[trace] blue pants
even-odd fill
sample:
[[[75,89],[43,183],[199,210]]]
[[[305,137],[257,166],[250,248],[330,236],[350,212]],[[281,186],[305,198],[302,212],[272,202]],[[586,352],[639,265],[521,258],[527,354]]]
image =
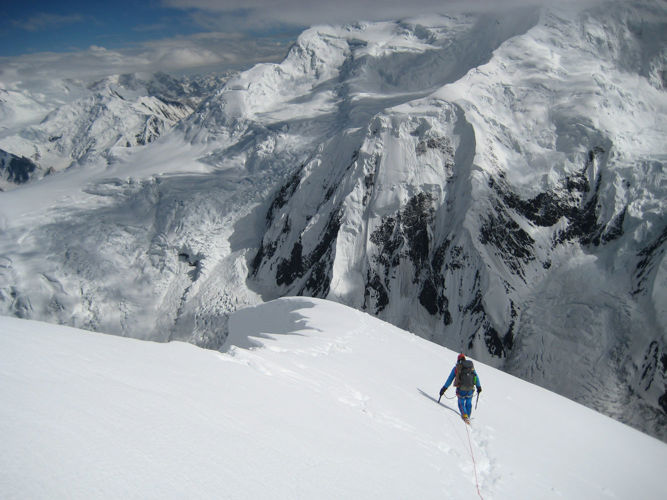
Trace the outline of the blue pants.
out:
[[[472,399],[474,394],[474,390],[465,391],[457,389],[456,393],[458,398],[458,404],[459,410],[462,416],[464,415],[471,416],[472,406]]]

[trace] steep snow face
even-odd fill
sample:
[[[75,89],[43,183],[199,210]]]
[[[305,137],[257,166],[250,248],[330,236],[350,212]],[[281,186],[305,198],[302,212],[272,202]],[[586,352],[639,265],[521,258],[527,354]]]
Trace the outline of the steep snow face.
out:
[[[623,3],[578,13],[522,9],[500,16],[437,17],[401,22],[313,28],[303,33],[282,64],[262,64],[229,80],[169,133],[141,148],[110,147],[114,162],[85,163],[86,169],[66,172],[0,196],[0,310],[9,315],[43,319],[140,338],[188,340],[211,348],[223,345],[229,313],[238,307],[285,295],[326,297],[369,312],[427,338],[551,388],[664,439],[667,371],[664,145],[667,130],[665,9],[653,3]],[[26,156],[6,150],[4,165]]]
[[[469,499],[474,497],[523,499],[546,498],[633,498],[639,486],[643,498],[659,499],[665,491],[662,473],[667,456],[667,445],[578,404],[475,361],[483,389],[470,428],[460,420],[450,389],[437,405],[438,390],[455,361],[456,353],[365,314],[329,301],[294,296],[235,312],[229,322],[230,334],[221,353],[177,342],[160,345],[0,316],[0,392],[6,400],[0,407],[0,433],[3,437],[0,477],[4,496],[22,498],[196,497],[209,498],[298,498]]]
[[[13,163],[0,165],[1,183],[0,188],[5,189],[67,168],[73,165],[95,162],[99,157],[113,162],[115,148],[128,148],[152,142],[182,119],[190,115],[204,94],[222,83],[222,78],[206,83],[201,79],[179,81],[165,75],[157,74],[147,80],[131,75],[114,76],[90,83],[68,80],[19,83],[17,89],[2,89],[0,104],[0,115],[3,119],[3,126],[0,130],[0,149],[14,158]]]

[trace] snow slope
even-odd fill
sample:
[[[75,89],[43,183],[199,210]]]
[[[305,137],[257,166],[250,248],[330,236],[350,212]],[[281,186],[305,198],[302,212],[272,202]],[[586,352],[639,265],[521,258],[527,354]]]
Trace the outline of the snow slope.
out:
[[[437,405],[437,392],[455,361],[457,354],[351,308],[319,299],[286,298],[235,312],[230,321],[230,335],[222,353],[177,342],[161,344],[80,331],[67,327],[5,317],[0,317],[0,435],[4,446],[0,461],[0,495],[4,498],[345,498],[477,498],[476,477],[481,495],[485,499],[583,498],[664,498],[662,471],[667,460],[667,445],[571,401],[479,363],[475,364],[484,387],[469,430],[457,415],[453,399]]]

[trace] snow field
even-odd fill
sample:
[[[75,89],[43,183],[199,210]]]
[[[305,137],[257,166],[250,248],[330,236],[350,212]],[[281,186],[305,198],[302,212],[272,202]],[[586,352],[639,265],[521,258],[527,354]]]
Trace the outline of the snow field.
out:
[[[0,318],[0,436],[4,445],[0,460],[0,495],[4,498],[343,498],[474,498],[477,493],[466,428],[457,414],[455,398],[436,405],[438,391],[454,363],[457,354],[343,305],[315,299],[289,297],[235,312],[229,322],[230,335],[221,353],[178,342],[163,344],[134,340],[11,318]],[[667,459],[667,445],[561,397],[476,362],[484,389],[469,432],[483,498],[630,498],[641,492],[641,498],[662,498],[661,474]]]

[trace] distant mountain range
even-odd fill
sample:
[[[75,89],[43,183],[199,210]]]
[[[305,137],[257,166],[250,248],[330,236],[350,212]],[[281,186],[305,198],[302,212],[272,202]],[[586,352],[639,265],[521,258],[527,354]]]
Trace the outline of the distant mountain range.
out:
[[[175,78],[165,74],[156,74],[144,78],[134,75],[113,76],[90,82],[78,80],[59,80],[31,82],[13,89],[0,89],[0,116],[2,120],[0,127],[0,188],[7,189],[79,164],[94,162],[101,158],[112,160],[115,148],[125,148],[150,143],[181,120],[191,115],[198,104],[222,85],[227,76]]]

